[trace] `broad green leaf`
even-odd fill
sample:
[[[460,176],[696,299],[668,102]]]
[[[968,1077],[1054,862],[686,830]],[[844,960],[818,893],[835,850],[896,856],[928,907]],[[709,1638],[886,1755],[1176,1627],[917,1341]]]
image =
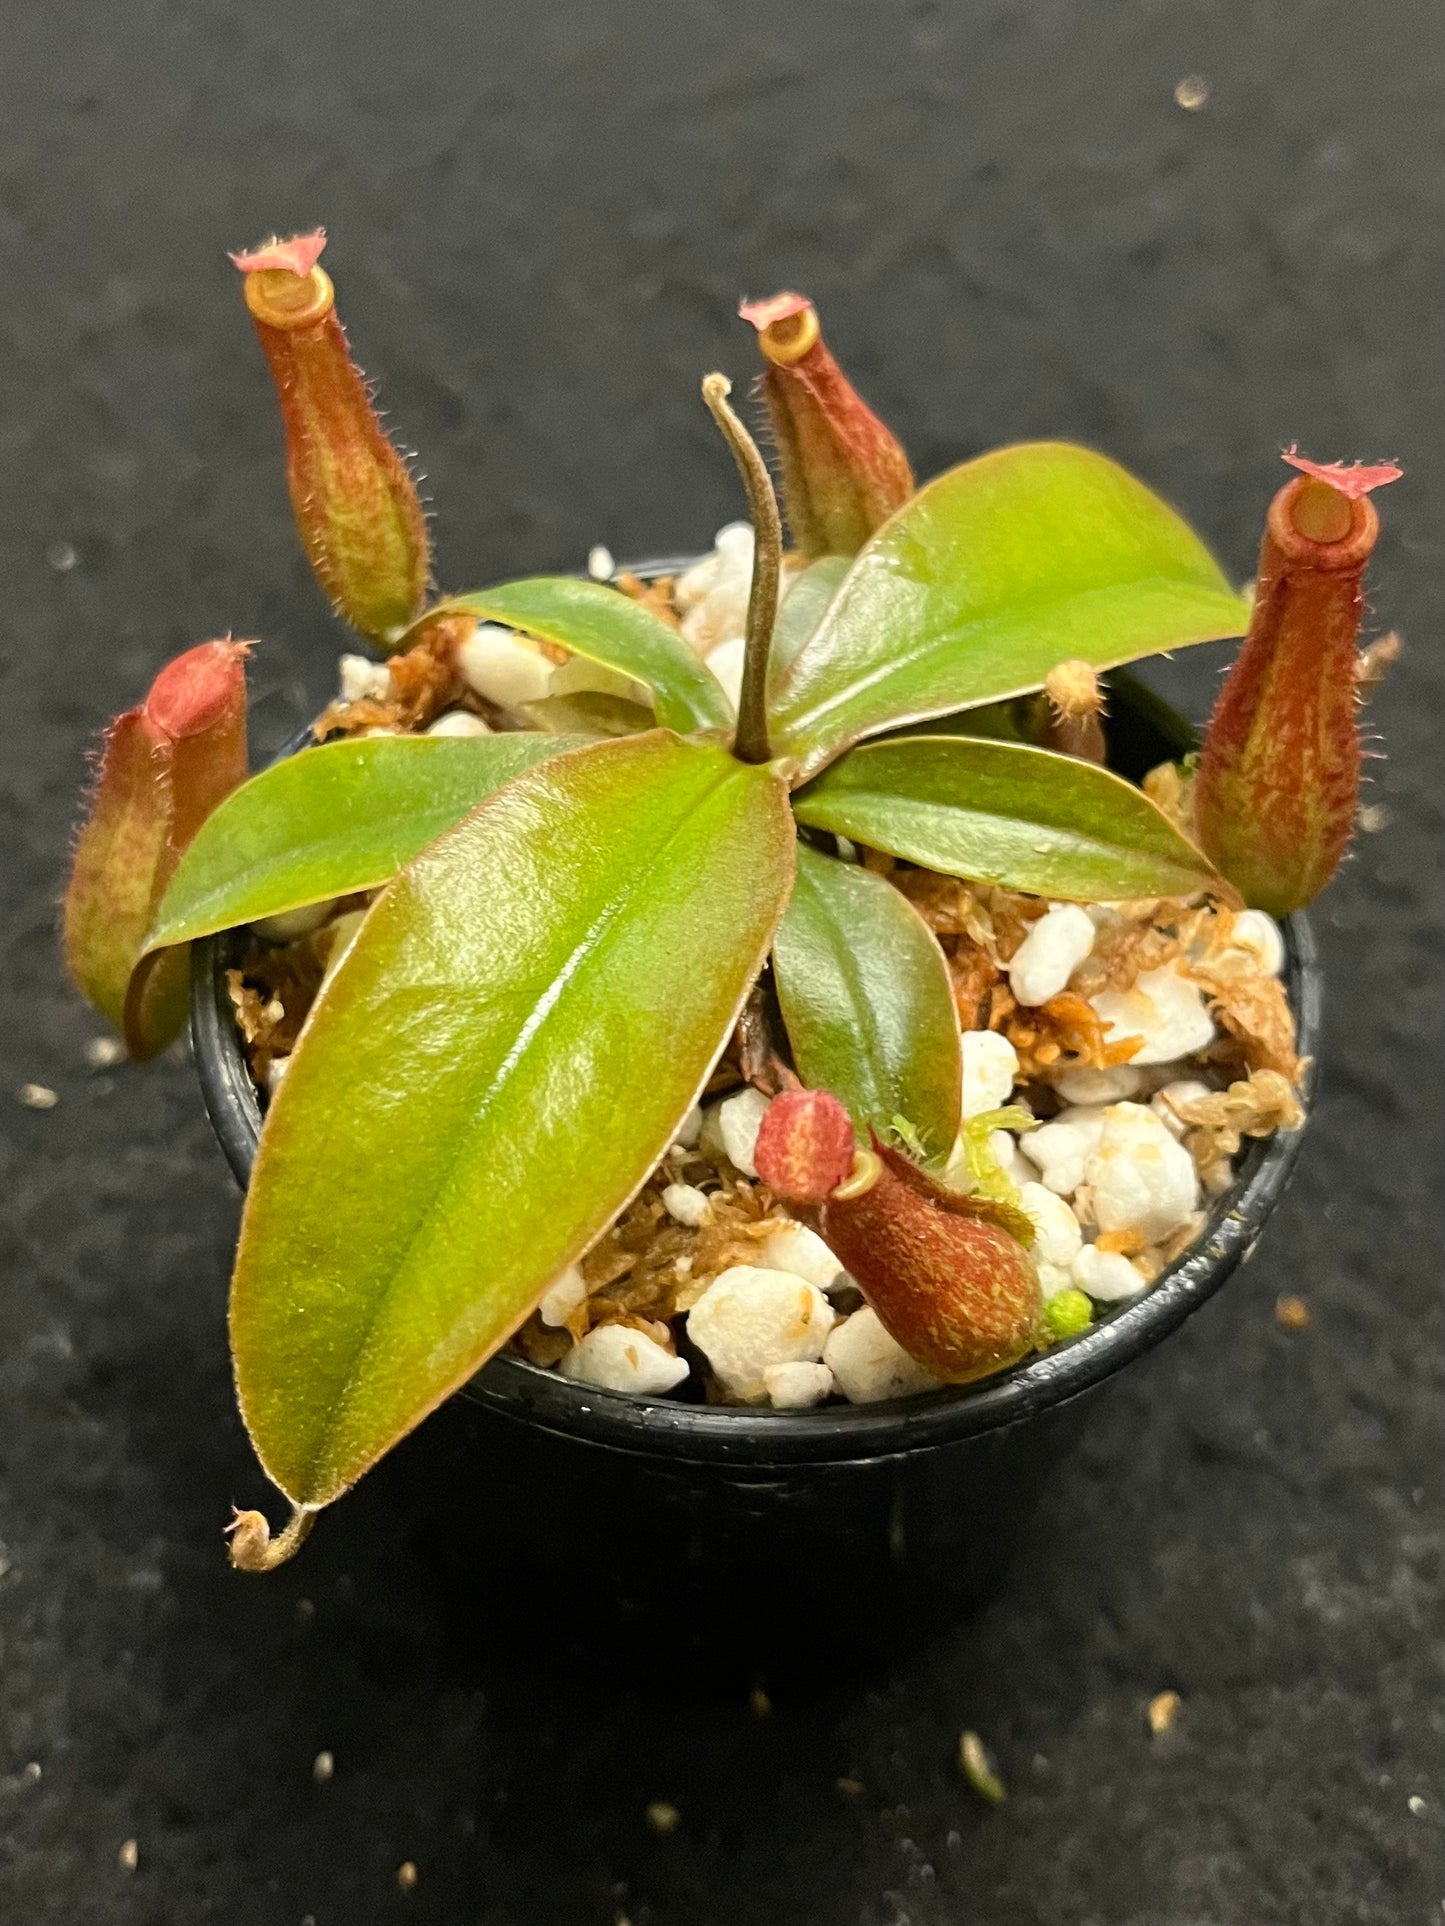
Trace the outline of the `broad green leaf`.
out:
[[[1079,658],[1101,668],[1160,651],[1244,632],[1250,615],[1198,538],[1175,512],[1119,466],[1089,449],[1039,442],[1000,449],[945,473],[924,488],[879,529],[858,557],[819,627],[775,686],[771,708],[776,751],[801,758],[808,774],[849,744],[882,729],[1036,689],[1059,661]]]
[[[769,682],[776,682],[818,627],[829,604],[852,564],[852,557],[831,555],[809,564],[797,577],[777,614],[769,659]]]
[[[907,900],[881,877],[800,845],[794,890],[773,945],[778,996],[799,1073],[808,1086],[830,1089],[848,1108],[856,1124],[884,1129],[899,1115],[917,1132],[930,1156],[945,1156],[954,1144],[961,1112],[961,1063],[958,1020],[945,959],[935,938]]]
[[[384,883],[407,861],[512,777],[546,759],[584,745],[586,738],[516,732],[475,738],[381,737],[337,741],[307,749],[264,770],[231,794],[208,818],[181,860],[158,910],[145,947],[155,949]]]
[[[795,814],[802,822],[948,874],[1046,896],[1094,901],[1191,893],[1205,886],[1225,887],[1209,862],[1138,788],[1103,768],[1030,745],[981,740],[919,736],[859,746],[794,797]]]
[[[464,613],[521,630],[643,682],[654,692],[658,722],[683,733],[710,728],[732,730],[734,715],[720,684],[681,634],[640,604],[605,584],[565,577],[537,577],[451,597],[427,612],[426,622],[447,613]]]
[[[524,705],[524,713],[537,728],[551,732],[576,734],[590,740],[642,733],[655,726],[653,711],[607,693],[585,691],[565,696],[544,698]]]
[[[494,1352],[563,1269],[583,1253],[648,1175],[706,1081],[765,955],[790,885],[794,837],[782,783],[764,769],[740,764],[719,747],[656,732],[593,746],[520,775],[406,867],[370,911],[354,945],[314,1007],[267,1120],[247,1199],[232,1297],[232,1341],[242,1409],[265,1469],[297,1504],[328,1504]]]

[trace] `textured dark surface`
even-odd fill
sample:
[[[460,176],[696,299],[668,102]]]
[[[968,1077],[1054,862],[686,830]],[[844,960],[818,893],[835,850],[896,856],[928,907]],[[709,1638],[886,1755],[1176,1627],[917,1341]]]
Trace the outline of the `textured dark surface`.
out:
[[[0,506],[6,879],[0,1279],[0,1917],[19,1926],[350,1925],[399,1919],[493,1926],[852,1926],[1420,1926],[1441,1916],[1438,1076],[1441,452],[1436,7],[1067,0],[588,5],[131,4],[10,2],[0,72]],[[599,537],[621,552],[698,544],[738,504],[694,387],[705,367],[750,370],[734,299],[795,281],[819,298],[838,349],[927,470],[996,439],[1060,431],[1104,445],[1178,500],[1243,575],[1284,441],[1323,455],[1401,456],[1411,475],[1386,498],[1375,604],[1411,645],[1375,710],[1391,748],[1371,795],[1384,818],[1327,901],[1328,1081],[1297,1184],[1254,1263],[1194,1324],[1128,1378],[1058,1475],[1030,1553],[986,1612],[886,1674],[808,1694],[775,1683],[773,1718],[755,1720],[740,1693],[696,1694],[665,1648],[586,1644],[588,1599],[574,1601],[582,1649],[524,1669],[445,1617],[383,1477],[329,1518],[300,1562],[266,1583],[231,1578],[216,1536],[229,1502],[262,1496],[231,1406],[221,1318],[236,1204],[183,1062],[98,1077],[83,1065],[96,1025],[55,980],[52,909],[86,736],[182,644],[227,629],[260,636],[258,735],[274,741],[324,693],[339,642],[297,557],[283,504],[268,390],[221,248],[322,217],[353,338],[431,474],[447,582],[575,561]],[[1011,1789],[1003,1808],[979,1806],[952,1764],[962,1726],[987,1736]],[[1184,1696],[1174,1732],[1151,1743],[1142,1706],[1164,1686]],[[1271,1317],[1279,1289],[1305,1292],[1316,1321],[1291,1337]],[[1197,710],[1216,665],[1198,656],[1174,675]],[[1201,112],[1172,99],[1186,73],[1211,83]],[[644,1818],[658,1798],[682,1811],[670,1838]],[[50,1113],[19,1104],[29,1080],[59,1092]]]

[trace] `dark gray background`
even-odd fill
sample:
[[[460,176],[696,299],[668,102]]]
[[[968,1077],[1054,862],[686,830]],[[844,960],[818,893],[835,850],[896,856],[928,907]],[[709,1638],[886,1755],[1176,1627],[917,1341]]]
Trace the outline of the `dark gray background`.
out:
[[[655,1926],[1015,1926],[1420,1926],[1440,1918],[1439,1403],[1437,1006],[1440,689],[1439,18],[1433,0],[993,0],[511,5],[10,0],[0,25],[0,775],[6,808],[0,1466],[0,1913],[7,1922],[357,1926],[396,1919],[505,1926]],[[259,634],[257,737],[272,743],[326,691],[340,638],[299,560],[284,505],[270,392],[222,249],[322,219],[356,347],[430,476],[447,584],[577,562],[597,538],[623,552],[699,544],[739,503],[695,391],[705,369],[751,370],[735,299],[795,283],[818,298],[837,349],[927,471],[999,439],[1062,432],[1105,446],[1178,501],[1243,577],[1287,441],[1322,456],[1401,457],[1410,476],[1384,498],[1374,620],[1406,629],[1409,655],[1372,711],[1390,746],[1370,794],[1383,813],[1320,915],[1331,981],[1327,1088],[1291,1199],[1238,1282],[1098,1411],[1014,1580],[982,1617],[881,1677],[778,1700],[761,1724],[738,1695],[694,1695],[662,1647],[534,1668],[449,1633],[382,1478],[328,1518],[302,1560],[267,1583],[230,1577],[217,1535],[229,1502],[263,1495],[230,1404],[222,1309],[236,1205],[183,1062],[95,1077],[82,1056],[98,1026],[57,981],[52,916],[86,738],[176,649],[214,633]],[[974,1803],[951,1761],[963,1725],[990,1739],[1012,1794],[997,1811]],[[1151,1745],[1141,1708],[1166,1685],[1185,1697],[1174,1735]],[[1288,1337],[1271,1316],[1281,1288],[1307,1293],[1315,1326]],[[1180,677],[1197,712],[1219,662],[1203,651]],[[1197,71],[1212,88],[1202,112],[1175,105],[1175,82]],[[683,1812],[672,1838],[650,1833],[643,1808],[660,1797]],[[23,1081],[60,1093],[52,1113],[20,1106]],[[392,1880],[407,1857],[421,1880],[404,1901]],[[338,1761],[329,1786],[309,1777],[320,1747]]]

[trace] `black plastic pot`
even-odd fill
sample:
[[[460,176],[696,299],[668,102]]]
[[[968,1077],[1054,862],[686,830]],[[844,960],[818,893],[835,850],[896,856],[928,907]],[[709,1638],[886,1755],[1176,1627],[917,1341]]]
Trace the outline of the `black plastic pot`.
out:
[[[411,1510],[450,1577],[529,1622],[648,1625],[676,1644],[777,1650],[795,1630],[810,1644],[830,1625],[888,1646],[910,1627],[931,1624],[983,1597],[1008,1560],[1043,1482],[1081,1414],[1081,1399],[1159,1343],[1209,1299],[1250,1253],[1294,1168],[1301,1132],[1247,1145],[1232,1190],[1216,1202],[1199,1243],[1143,1295],[1108,1312],[1086,1333],[984,1383],[866,1407],[830,1406],[798,1412],[712,1407],[631,1396],[580,1385],[507,1354],[495,1358],[395,1453],[390,1474],[407,1480]],[[226,994],[227,938],[195,944],[191,1030],[205,1104],[232,1170],[246,1185],[262,1121]],[[1131,678],[1115,679],[1116,761],[1133,775],[1189,744],[1188,726]],[[1304,1055],[1314,1057],[1320,1033],[1320,976],[1309,925],[1298,915],[1288,923],[1286,980]]]

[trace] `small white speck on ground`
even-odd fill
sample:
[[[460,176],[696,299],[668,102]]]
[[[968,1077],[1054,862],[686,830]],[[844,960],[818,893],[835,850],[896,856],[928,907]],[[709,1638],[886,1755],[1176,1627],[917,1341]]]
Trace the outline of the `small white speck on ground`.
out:
[[[1427,1802],[1423,1795],[1415,1794],[1410,1796],[1407,1802],[1408,1811],[1417,1818],[1424,1817],[1428,1809]]]
[[[117,1864],[123,1872],[132,1873],[137,1869],[139,1862],[139,1850],[138,1841],[132,1837],[122,1842],[117,1854]]]
[[[407,1859],[398,1868],[395,1876],[398,1889],[403,1895],[412,1892],[418,1884],[419,1874],[415,1863]]]
[[[43,1769],[39,1761],[30,1761],[24,1766],[21,1777],[24,1781],[31,1784],[39,1782],[43,1775]]]
[[[59,1102],[58,1094],[52,1088],[36,1083],[24,1083],[19,1087],[18,1094],[20,1102],[27,1107],[39,1111],[53,1110]]]
[[[57,573],[69,572],[77,566],[79,559],[78,552],[69,541],[57,540],[48,545],[45,552],[45,559],[49,567]]]
[[[987,1802],[998,1804],[1006,1798],[1006,1789],[995,1769],[994,1764],[979,1735],[975,1731],[967,1730],[962,1733],[959,1743],[959,1765],[963,1775],[974,1791]]]
[[[1210,97],[1210,85],[1203,75],[1192,74],[1182,77],[1176,84],[1173,95],[1176,105],[1187,111],[1199,111],[1208,104]]]
[[[655,1801],[648,1805],[646,1813],[648,1823],[655,1832],[662,1836],[667,1836],[675,1832],[680,1822],[681,1815],[677,1806],[665,1801]]]
[[[616,573],[616,565],[611,551],[604,544],[595,544],[588,553],[587,563],[588,576],[595,581],[610,582]]]
[[[1168,1733],[1174,1725],[1182,1705],[1180,1693],[1167,1689],[1151,1697],[1146,1708],[1146,1719],[1151,1736],[1158,1738]]]
[[[126,1059],[125,1047],[119,1039],[111,1036],[99,1036],[88,1040],[84,1050],[84,1059],[87,1067],[93,1071],[101,1071],[116,1067]]]
[[[312,1776],[315,1783],[319,1785],[329,1782],[334,1775],[335,1767],[334,1754],[329,1750],[323,1749],[316,1755],[312,1765]]]
[[[1378,833],[1389,825],[1390,817],[1390,810],[1384,804],[1368,804],[1361,807],[1358,813],[1358,826],[1363,833],[1370,834]]]

